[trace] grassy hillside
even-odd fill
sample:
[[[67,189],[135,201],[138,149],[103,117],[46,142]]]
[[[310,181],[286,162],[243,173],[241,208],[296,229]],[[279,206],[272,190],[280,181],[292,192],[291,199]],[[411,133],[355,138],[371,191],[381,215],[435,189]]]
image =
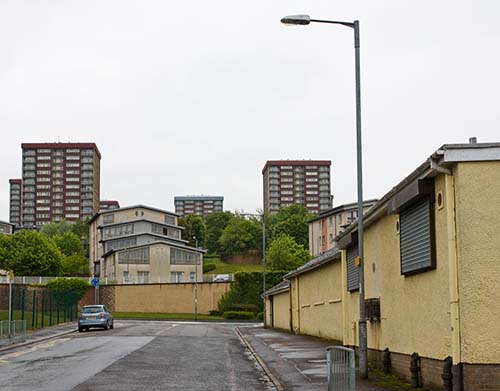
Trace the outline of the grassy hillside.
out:
[[[204,264],[212,263],[216,265],[216,269],[213,270],[206,274],[233,274],[237,272],[258,272],[263,270],[262,264],[256,265],[238,265],[228,264],[221,261],[220,258],[214,258],[204,257]]]

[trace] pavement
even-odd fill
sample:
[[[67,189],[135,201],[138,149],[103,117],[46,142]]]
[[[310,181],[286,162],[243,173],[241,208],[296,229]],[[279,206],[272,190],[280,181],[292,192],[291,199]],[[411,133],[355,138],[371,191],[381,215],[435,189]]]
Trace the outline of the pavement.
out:
[[[69,323],[64,323],[31,332],[28,332],[24,334],[19,334],[12,338],[0,338],[0,352],[7,350],[40,342],[50,339],[59,337],[77,331],[77,322],[67,322]]]
[[[260,327],[238,327],[237,331],[264,369],[275,385],[278,390],[308,390],[312,391],[321,390],[326,390],[328,385],[327,378],[326,353],[325,349],[333,343],[324,340],[308,336],[293,334]],[[394,388],[387,388],[376,384],[372,381],[363,380],[356,377],[356,391],[379,391],[394,390]]]

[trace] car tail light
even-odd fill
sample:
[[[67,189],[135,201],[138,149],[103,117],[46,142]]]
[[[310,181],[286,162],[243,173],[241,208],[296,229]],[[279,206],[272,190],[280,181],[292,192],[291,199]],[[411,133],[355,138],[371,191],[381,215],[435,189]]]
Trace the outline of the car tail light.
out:
[[[99,314],[98,318],[103,319],[106,317],[105,313],[100,313],[102,314]]]

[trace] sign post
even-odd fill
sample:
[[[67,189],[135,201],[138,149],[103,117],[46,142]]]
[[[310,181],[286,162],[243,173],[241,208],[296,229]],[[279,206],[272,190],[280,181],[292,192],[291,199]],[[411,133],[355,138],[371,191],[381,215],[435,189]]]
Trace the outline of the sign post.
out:
[[[94,277],[91,282],[95,289],[95,304],[99,304],[99,278],[95,277]]]
[[[8,319],[8,333],[10,339],[12,336],[12,287],[12,283],[14,278],[14,274],[12,270],[9,270],[8,274],[9,292],[9,301],[8,303],[9,307],[8,312],[9,310]]]

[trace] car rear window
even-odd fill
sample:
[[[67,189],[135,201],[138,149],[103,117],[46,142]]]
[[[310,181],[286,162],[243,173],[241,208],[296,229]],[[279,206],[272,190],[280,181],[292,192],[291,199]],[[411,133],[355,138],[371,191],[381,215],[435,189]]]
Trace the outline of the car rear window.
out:
[[[95,306],[97,307],[87,307],[83,308],[81,312],[84,313],[97,313],[102,312],[104,311],[102,307],[101,307]]]

